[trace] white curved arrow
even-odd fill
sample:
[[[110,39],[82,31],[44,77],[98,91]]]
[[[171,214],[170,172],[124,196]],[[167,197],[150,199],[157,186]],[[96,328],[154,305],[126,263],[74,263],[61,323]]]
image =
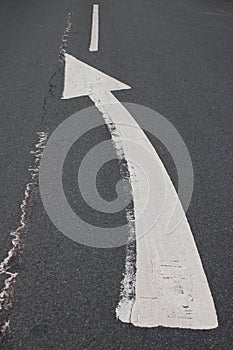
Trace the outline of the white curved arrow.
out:
[[[191,230],[174,187],[166,170],[152,145],[140,127],[130,114],[111,92],[115,90],[129,89],[130,87],[83,63],[69,54],[65,54],[65,77],[63,97],[65,99],[88,95],[103,115],[107,124],[116,126],[112,136],[118,150],[123,152],[128,163],[134,203],[136,244],[136,273],[135,300],[122,299],[119,305],[117,313],[119,319],[124,322],[129,322],[136,326],[145,327],[151,327],[160,326],[199,329],[209,329],[217,327],[218,323],[214,304],[208,284]],[[166,234],[167,223],[170,219],[172,210],[178,200],[178,214],[184,218],[171,235]]]

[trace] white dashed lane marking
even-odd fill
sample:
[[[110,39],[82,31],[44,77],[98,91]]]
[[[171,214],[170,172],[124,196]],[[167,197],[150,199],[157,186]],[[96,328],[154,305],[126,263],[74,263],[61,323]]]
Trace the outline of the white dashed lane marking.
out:
[[[90,48],[89,46],[89,51],[94,52],[94,51],[98,51],[99,41],[99,6],[98,4],[94,4],[93,6],[92,21],[91,37]]]

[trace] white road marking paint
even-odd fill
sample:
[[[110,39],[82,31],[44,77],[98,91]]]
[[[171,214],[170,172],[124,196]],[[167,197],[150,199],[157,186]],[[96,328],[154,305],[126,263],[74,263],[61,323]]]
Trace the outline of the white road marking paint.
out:
[[[63,98],[67,99],[80,96],[88,95],[102,113],[107,124],[114,124],[116,128],[112,137],[118,151],[123,153],[128,163],[133,194],[135,217],[135,230],[137,251],[136,256],[136,271],[135,300],[121,299],[117,309],[117,316],[121,321],[131,323],[136,326],[143,327],[154,327],[159,326],[198,329],[209,329],[217,327],[218,323],[214,304],[208,284],[189,224],[186,218],[174,187],[167,172],[155,150],[140,127],[126,109],[114,96],[110,91],[125,89],[129,89],[130,87],[106,75],[78,60],[69,54],[65,54],[65,78]],[[180,209],[176,211],[184,219],[171,235],[166,234],[167,223],[170,219],[172,210],[178,200]],[[158,203],[164,203],[156,224],[154,224],[154,219],[158,214]],[[144,179],[140,167],[145,173],[150,187],[149,192],[144,183]]]
[[[91,39],[89,50],[90,52],[98,51],[99,39],[99,6],[98,4],[94,4],[93,6],[92,21]]]
[[[24,192],[24,197],[20,206],[21,210],[20,225],[16,230],[9,234],[13,237],[12,242],[12,246],[4,260],[0,264],[0,275],[6,275],[6,278],[4,282],[4,286],[0,292],[0,311],[7,310],[12,306],[13,289],[18,273],[13,271],[11,266],[12,260],[18,257],[22,252],[24,241],[25,236],[27,229],[27,210],[30,197],[33,190],[37,184],[37,180],[39,172],[39,167],[43,149],[44,149],[47,138],[47,134],[44,132],[38,132],[38,141],[35,147],[35,151],[30,152],[34,155],[34,166],[29,169],[31,173],[31,182],[28,183]],[[4,322],[0,328],[0,333],[6,333],[9,329],[9,324],[10,324],[9,320]]]

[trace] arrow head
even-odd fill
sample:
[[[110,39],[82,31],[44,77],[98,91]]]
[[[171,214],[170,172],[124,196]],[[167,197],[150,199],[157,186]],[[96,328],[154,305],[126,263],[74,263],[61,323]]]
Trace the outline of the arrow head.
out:
[[[123,83],[92,67],[70,55],[66,53],[65,56],[65,75],[64,84],[63,99],[68,99],[77,97],[82,96],[90,95],[99,91],[113,91],[126,89],[130,89],[131,87]]]

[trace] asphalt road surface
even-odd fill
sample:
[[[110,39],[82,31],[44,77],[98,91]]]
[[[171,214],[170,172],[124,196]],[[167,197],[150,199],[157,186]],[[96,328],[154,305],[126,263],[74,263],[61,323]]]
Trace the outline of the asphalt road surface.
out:
[[[217,311],[219,326],[215,329],[202,331],[172,328],[139,328],[116,320],[115,309],[118,302],[126,251],[125,246],[109,249],[94,248],[79,244],[69,239],[54,226],[43,207],[37,183],[32,185],[25,209],[25,228],[19,232],[22,243],[10,263],[9,271],[19,273],[10,295],[11,307],[2,306],[0,320],[2,325],[1,348],[6,350],[95,349],[231,349],[233,339],[232,250],[233,217],[232,212],[233,114],[233,1],[207,0],[138,0],[98,1],[100,12],[99,44],[98,51],[89,52],[93,2],[88,0],[22,0],[0,0],[0,35],[1,39],[0,92],[1,113],[0,122],[0,153],[1,157],[0,178],[0,262],[4,259],[12,246],[10,233],[19,227],[22,213],[20,206],[31,178],[28,169],[33,163],[35,146],[38,142],[38,132],[44,132],[49,136],[67,118],[76,112],[94,104],[86,97],[69,100],[61,100],[64,77],[64,64],[59,58],[62,36],[67,25],[68,13],[72,13],[72,24],[67,41],[67,52],[89,64],[131,86],[131,90],[113,92],[119,101],[134,103],[148,107],[164,115],[180,133],[191,156],[194,172],[194,190],[192,200],[187,214],[209,283]],[[87,151],[110,136],[99,112],[95,114],[102,126],[86,135],[73,146],[65,162],[63,180],[67,196],[78,214],[94,226],[110,227],[117,226],[119,220],[124,220],[124,216],[98,216],[81,201],[77,183],[77,171],[83,157]],[[121,177],[118,162],[111,162],[99,173],[98,190],[102,197],[110,201],[115,199],[115,184]],[[152,135],[150,136],[176,187],[177,176],[172,159],[164,147]],[[1,289],[7,276],[3,272],[0,276]]]

